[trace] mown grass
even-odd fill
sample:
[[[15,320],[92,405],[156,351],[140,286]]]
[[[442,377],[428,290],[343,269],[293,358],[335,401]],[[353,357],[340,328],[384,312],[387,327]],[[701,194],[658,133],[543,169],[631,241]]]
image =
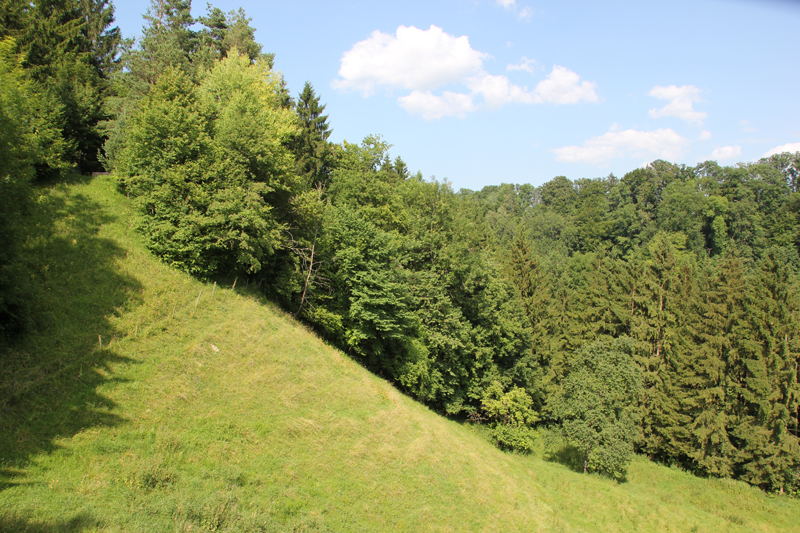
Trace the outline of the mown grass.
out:
[[[39,315],[32,335],[0,352],[3,370],[0,390],[0,530],[44,532],[68,531],[147,532],[241,531],[799,531],[800,502],[784,497],[771,497],[739,482],[701,479],[639,459],[632,463],[628,483],[618,484],[596,476],[585,476],[541,457],[506,454],[492,447],[477,429],[436,416],[319,339],[274,306],[243,287],[247,282],[201,283],[160,263],[140,245],[127,200],[116,192],[111,178],[101,177],[41,189],[25,253],[32,266]]]

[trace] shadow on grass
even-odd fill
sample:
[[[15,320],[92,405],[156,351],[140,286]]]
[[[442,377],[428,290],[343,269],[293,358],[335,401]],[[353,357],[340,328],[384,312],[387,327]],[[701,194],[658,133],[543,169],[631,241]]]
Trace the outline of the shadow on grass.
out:
[[[551,433],[546,436],[545,441],[545,445],[544,460],[560,464],[577,473],[584,473],[585,450],[571,444],[564,438]],[[623,483],[627,482],[627,475],[625,474],[620,477],[612,477],[607,474],[594,472],[595,473],[619,483]]]
[[[584,451],[570,443],[556,432],[547,430],[544,434],[544,460],[557,463],[562,465],[577,473],[583,473]]]
[[[116,242],[99,236],[100,227],[115,220],[97,203],[81,194],[69,194],[64,186],[36,190],[40,197],[25,222],[27,238],[22,254],[33,285],[34,326],[27,334],[11,343],[0,341],[0,490],[24,482],[24,469],[33,455],[52,452],[57,448],[56,439],[69,438],[85,429],[101,426],[113,426],[123,421],[114,411],[115,403],[97,391],[99,387],[119,380],[112,371],[116,364],[134,362],[115,353],[113,343],[126,335],[114,328],[110,318],[139,303],[141,285],[133,278],[121,272],[118,263],[127,253]],[[79,529],[47,529],[21,529],[25,531],[71,531]]]
[[[39,533],[64,533],[79,532],[96,529],[102,525],[94,518],[84,513],[81,513],[70,519],[63,522],[42,522],[31,519],[15,517],[11,518],[7,517],[0,517],[0,532]]]
[[[564,443],[559,446],[549,450],[545,454],[545,460],[561,464],[578,473],[583,473],[584,452],[580,448]]]

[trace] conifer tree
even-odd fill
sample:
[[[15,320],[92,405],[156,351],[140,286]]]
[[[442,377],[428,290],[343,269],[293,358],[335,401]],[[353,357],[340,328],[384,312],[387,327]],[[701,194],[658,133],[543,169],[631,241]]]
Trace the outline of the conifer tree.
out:
[[[771,248],[760,262],[753,276],[754,297],[747,310],[751,325],[752,351],[744,358],[735,404],[736,425],[732,432],[739,442],[737,475],[752,484],[773,490],[796,489],[800,481],[797,470],[800,465],[800,448],[797,431],[797,410],[800,403],[800,386],[797,373],[797,364],[800,359],[800,341],[798,334],[800,315],[800,301],[797,290],[797,279],[786,251],[779,248]]]
[[[250,25],[250,20],[242,8],[227,13],[209,4],[207,16],[197,18],[206,28],[198,34],[198,48],[196,61],[212,61],[227,57],[231,50],[237,49],[239,53],[247,57],[253,62],[262,57],[262,46],[256,42],[254,37],[255,31]],[[271,57],[265,57],[269,62],[272,68]]]
[[[0,40],[0,337],[23,330],[27,325],[31,306],[27,275],[19,258],[19,252],[24,236],[22,232],[24,216],[31,199],[30,183],[35,178],[37,165],[62,170],[68,166],[63,160],[64,143],[55,111],[58,107],[49,101],[46,94],[37,93],[38,85],[32,82],[22,67],[23,59],[13,38],[8,37]]]
[[[703,297],[703,308],[704,324],[695,356],[691,363],[691,374],[686,378],[694,381],[695,390],[685,398],[683,403],[692,419],[689,434],[691,445],[689,455],[694,468],[706,475],[729,477],[734,474],[736,450],[735,436],[730,433],[736,424],[737,395],[742,377],[743,358],[747,358],[747,351],[753,347],[747,344],[747,322],[743,312],[743,298],[747,298],[751,290],[745,276],[743,260],[733,252],[728,252],[719,265],[706,275],[700,293]]]
[[[33,79],[39,83],[47,97],[59,103],[61,107],[61,129],[65,144],[64,157],[83,171],[100,170],[98,153],[103,141],[103,135],[97,125],[108,117],[103,107],[103,101],[109,88],[108,79],[117,67],[115,58],[120,42],[119,28],[110,28],[114,21],[114,9],[108,0],[38,0],[31,3],[13,0],[3,6],[3,20],[9,24],[0,30],[8,36],[14,37],[24,60],[23,65]],[[39,168],[40,172],[47,172],[47,168]]]
[[[547,329],[550,333],[548,343],[542,363],[544,371],[543,384],[547,398],[555,393],[569,370],[568,356],[580,347],[583,340],[585,326],[578,315],[582,309],[579,292],[572,282],[573,277],[569,262],[566,258],[558,257],[552,271],[548,277],[555,282],[550,287],[551,299],[551,305],[548,313],[549,325]]]
[[[198,74],[197,65],[193,65],[192,57],[198,45],[198,35],[191,27],[195,21],[191,14],[191,0],[151,0],[151,5],[144,17],[148,23],[143,29],[143,35],[138,49],[130,51],[125,63],[131,77],[135,80],[140,80],[151,86],[155,84],[161,74],[169,68],[177,68],[193,78]]]
[[[309,82],[306,82],[297,100],[296,111],[300,127],[299,132],[291,142],[291,146],[296,159],[296,172],[307,188],[314,188],[319,185],[326,186],[330,178],[333,162],[333,152],[327,140],[332,132],[329,128],[327,115],[323,115],[326,106],[320,104],[320,99]]]
[[[590,262],[585,273],[585,283],[578,287],[578,301],[583,303],[575,316],[582,329],[581,337],[583,343],[593,342],[594,340],[616,338],[629,333],[631,314],[627,304],[630,280],[630,276],[624,262],[600,252],[586,255]]]
[[[642,349],[638,358],[638,363],[643,372],[644,388],[641,449],[652,456],[672,456],[674,446],[669,436],[671,429],[680,424],[679,401],[676,368],[680,364],[679,359],[684,355],[681,342],[685,319],[683,306],[687,281],[691,287],[691,275],[682,278],[678,255],[683,243],[683,236],[660,233],[649,243],[648,249],[636,258],[638,272],[635,292],[631,296],[630,334]],[[674,240],[680,241],[676,247]]]
[[[544,271],[539,261],[532,253],[529,244],[519,235],[512,244],[508,267],[511,278],[520,294],[524,312],[532,329],[532,340],[534,351],[542,355],[547,351],[550,325],[549,312],[551,297]]]

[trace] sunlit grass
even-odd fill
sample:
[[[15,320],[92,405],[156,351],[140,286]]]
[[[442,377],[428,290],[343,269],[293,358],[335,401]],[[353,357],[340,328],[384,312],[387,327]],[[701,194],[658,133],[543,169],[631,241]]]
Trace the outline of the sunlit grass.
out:
[[[596,476],[585,476],[537,457],[506,454],[492,447],[477,430],[435,415],[321,340],[264,299],[227,280],[203,284],[162,264],[146,252],[132,227],[131,209],[108,177],[42,190],[27,254],[36,265],[37,304],[42,310],[33,335],[5,351],[0,391],[15,390],[0,419],[0,529],[11,531],[660,531],[799,531],[800,504],[788,498],[770,497],[742,483],[700,479],[638,459],[632,465],[628,483],[618,484]]]

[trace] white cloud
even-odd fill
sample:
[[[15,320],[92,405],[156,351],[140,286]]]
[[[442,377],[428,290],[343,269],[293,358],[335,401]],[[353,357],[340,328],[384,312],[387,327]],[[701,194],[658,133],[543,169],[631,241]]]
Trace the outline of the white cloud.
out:
[[[496,3],[504,8],[509,11],[512,11],[517,18],[524,21],[529,21],[532,19],[533,13],[532,9],[528,6],[523,7],[523,8],[519,10],[515,0],[496,0]]]
[[[711,132],[707,130],[703,130],[700,135],[700,140],[707,140],[711,138],[712,136]]]
[[[537,95],[520,86],[511,83],[507,77],[499,75],[492,75],[486,74],[481,76],[472,78],[467,81],[468,87],[472,90],[473,94],[481,94],[485,104],[490,108],[498,108],[508,103],[523,103],[528,104],[537,103],[541,100]]]
[[[582,146],[568,146],[551,150],[559,161],[588,163],[602,166],[612,159],[626,157],[630,157],[675,160],[681,156],[688,142],[686,138],[682,137],[671,129],[660,129],[653,131],[641,131],[629,129],[621,131],[610,131],[600,136],[585,141]]]
[[[778,146],[772,149],[765,153],[763,157],[769,157],[773,155],[778,154],[785,152],[789,152],[794,153],[800,151],[800,142],[795,143],[790,143]]]
[[[704,101],[699,97],[700,89],[692,85],[686,85],[679,87],[672,85],[669,86],[656,86],[650,91],[649,95],[664,100],[669,100],[669,103],[660,109],[653,109],[649,110],[649,115],[654,118],[670,116],[679,118],[688,122],[701,125],[703,120],[707,117],[707,113],[693,110],[693,103]]]
[[[333,89],[356,90],[367,96],[378,86],[425,91],[455,81],[459,81],[482,70],[482,61],[489,55],[472,49],[466,36],[455,37],[446,33],[439,27],[433,25],[427,30],[421,30],[414,27],[399,26],[395,36],[375,30],[368,39],[357,43],[343,55],[339,72],[340,79],[335,79],[332,83]]]
[[[712,153],[712,159],[719,161],[729,160],[734,159],[740,157],[742,151],[741,146],[727,146],[715,149]]]
[[[594,90],[595,84],[580,80],[578,75],[563,67],[555,66],[548,78],[539,83],[534,91],[512,83],[506,76],[489,74],[484,72],[466,79],[465,83],[470,93],[459,93],[447,92],[441,98],[430,93],[417,91],[406,97],[399,98],[398,103],[412,114],[421,114],[426,120],[437,119],[447,116],[463,117],[465,113],[475,111],[482,108],[496,109],[510,103],[533,104],[551,103],[556,104],[575,104],[582,101],[595,102],[599,99]],[[476,103],[478,97],[482,98],[482,102]]]
[[[509,64],[505,67],[507,71],[526,71],[532,74],[534,73],[535,60],[529,59],[525,56],[523,56],[521,62],[518,64]]]
[[[445,91],[442,96],[433,95],[430,91],[414,91],[407,96],[398,98],[398,103],[411,114],[420,114],[424,120],[430,120],[439,119],[445,116],[454,116],[463,118],[467,112],[475,111],[475,105],[470,95]]]
[[[586,81],[580,82],[580,76],[564,67],[556,65],[553,69],[548,78],[538,83],[536,87],[536,94],[544,101],[557,104],[570,104],[577,103],[581,101],[594,102],[598,102],[598,97],[595,92],[596,83]]]
[[[509,103],[536,104],[544,103],[563,104],[598,101],[594,83],[581,80],[579,75],[564,67],[556,65],[546,79],[538,83],[533,91],[525,87],[513,84],[506,76],[489,74],[483,67],[483,61],[489,54],[472,49],[466,36],[455,37],[432,25],[427,31],[401,25],[394,36],[375,30],[367,40],[358,42],[342,56],[339,77],[330,84],[337,90],[357,90],[367,97],[379,87],[412,91],[396,101],[410,113],[420,115],[428,121],[446,116],[463,117],[467,113],[483,108],[495,109]],[[521,70],[534,73],[534,61],[523,56],[521,63],[506,65],[508,71]],[[464,91],[446,91],[439,97],[432,90],[450,84],[462,84]]]

